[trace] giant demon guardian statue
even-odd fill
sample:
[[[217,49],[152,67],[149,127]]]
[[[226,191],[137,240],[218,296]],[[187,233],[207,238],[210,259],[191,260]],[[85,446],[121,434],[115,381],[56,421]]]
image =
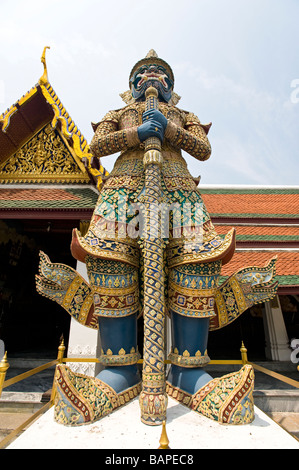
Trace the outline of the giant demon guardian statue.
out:
[[[152,50],[132,68],[129,80],[130,90],[121,95],[127,106],[108,112],[98,124],[93,124],[95,133],[90,146],[94,161],[120,151],[113,170],[100,188],[98,200],[87,232],[84,236],[74,229],[71,247],[73,257],[86,264],[89,284],[71,267],[51,262],[45,253],[41,253],[37,290],[43,295],[57,302],[82,324],[100,330],[102,371],[95,377],[77,374],[63,364],[56,367],[56,381],[55,420],[66,425],[79,425],[97,420],[139,395],[142,422],[151,425],[161,424],[166,415],[168,395],[197,412],[222,423],[233,424],[250,423],[254,417],[252,393],[254,385],[254,375],[251,365],[246,365],[239,371],[214,379],[203,368],[209,361],[207,346],[209,330],[222,328],[231,322],[252,305],[270,299],[276,294],[277,284],[271,282],[275,272],[275,260],[271,260],[267,266],[245,268],[234,274],[224,284],[218,285],[222,266],[232,258],[235,248],[235,230],[233,229],[223,238],[217,235],[198,188],[189,172],[181,151],[185,151],[202,162],[210,157],[211,150],[207,135],[211,125],[203,125],[195,114],[179,109],[176,105],[180,98],[173,92],[174,78],[171,67]],[[166,315],[170,317],[172,341],[169,358],[171,365],[166,378],[164,332]],[[141,377],[137,363],[140,358],[137,345],[137,319],[141,314],[144,318],[143,364]]]

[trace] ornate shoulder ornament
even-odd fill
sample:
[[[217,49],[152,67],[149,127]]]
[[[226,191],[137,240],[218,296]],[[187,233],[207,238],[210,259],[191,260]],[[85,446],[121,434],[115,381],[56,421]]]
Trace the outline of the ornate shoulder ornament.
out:
[[[201,123],[198,117],[193,113],[188,112],[186,118],[186,125],[191,125],[195,124],[197,125],[201,125]]]
[[[114,111],[110,111],[107,113],[105,115],[101,120],[101,121],[94,123],[93,121],[91,124],[94,131],[95,132],[100,123],[105,122],[111,122],[117,124],[118,122],[118,111],[116,110]]]
[[[135,100],[130,90],[128,90],[125,92],[120,94],[120,96],[125,103],[125,104],[129,105],[135,103]]]

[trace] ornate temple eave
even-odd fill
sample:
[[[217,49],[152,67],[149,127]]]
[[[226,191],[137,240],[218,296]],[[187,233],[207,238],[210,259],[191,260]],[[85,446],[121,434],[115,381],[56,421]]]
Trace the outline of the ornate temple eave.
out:
[[[278,295],[298,295],[299,293],[299,284],[295,285],[279,286],[278,288]]]
[[[0,132],[0,166],[2,167],[19,149],[23,147],[29,142],[43,129],[48,125],[59,133],[67,149],[74,159],[80,171],[80,175],[74,176],[70,174],[68,178],[62,177],[58,174],[49,176],[41,175],[32,178],[28,175],[23,174],[21,178],[17,172],[6,175],[0,175],[1,182],[26,182],[24,181],[37,182],[89,182],[90,180],[82,160],[89,152],[89,148],[86,141],[65,110],[57,96],[50,85],[46,86],[38,85],[29,92],[6,112],[0,116],[0,126],[2,123],[2,128]]]
[[[85,164],[90,167],[91,154],[88,143],[64,107],[48,80],[45,58],[45,47],[42,58],[44,66],[44,73],[36,85],[0,116],[0,183],[21,183],[25,182],[44,183],[95,183],[90,174],[94,176],[99,188],[101,184],[101,176],[109,173],[101,166],[98,171],[93,169],[87,171]],[[3,171],[6,163],[37,136],[47,126],[51,126],[52,130],[57,134],[67,149],[77,168],[75,172],[71,171],[66,175],[59,171],[44,174],[40,171],[28,173],[24,171],[20,172],[16,169],[12,171]]]
[[[38,87],[34,87],[15,104],[0,116],[0,163],[3,163],[31,138],[51,120],[53,113],[45,101],[40,89]]]

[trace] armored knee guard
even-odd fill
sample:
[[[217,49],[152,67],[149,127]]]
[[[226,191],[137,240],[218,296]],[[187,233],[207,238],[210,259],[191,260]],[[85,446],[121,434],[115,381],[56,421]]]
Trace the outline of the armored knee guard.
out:
[[[137,317],[139,310],[138,273],[136,269],[132,266],[112,260],[105,260],[87,256],[86,261],[87,270],[94,301],[94,314],[98,317],[101,341],[101,350],[100,363],[105,366],[126,365],[135,364],[139,357],[137,349]]]

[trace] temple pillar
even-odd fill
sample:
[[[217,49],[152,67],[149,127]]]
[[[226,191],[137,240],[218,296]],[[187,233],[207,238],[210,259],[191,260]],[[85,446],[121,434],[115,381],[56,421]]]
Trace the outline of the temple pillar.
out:
[[[266,345],[265,348],[266,358],[275,361],[290,361],[291,349],[290,351],[289,340],[284,321],[280,303],[278,295],[273,300],[264,303],[265,307],[263,313],[263,318],[264,324]]]
[[[100,339],[99,330],[94,330],[80,324],[71,317],[70,331],[67,356],[77,358],[81,356],[85,358],[95,358],[100,356]],[[81,373],[90,376],[96,376],[103,367],[98,363],[78,362],[71,362],[67,364],[74,373]],[[77,261],[76,271],[86,280],[88,281],[86,266],[84,263]]]

